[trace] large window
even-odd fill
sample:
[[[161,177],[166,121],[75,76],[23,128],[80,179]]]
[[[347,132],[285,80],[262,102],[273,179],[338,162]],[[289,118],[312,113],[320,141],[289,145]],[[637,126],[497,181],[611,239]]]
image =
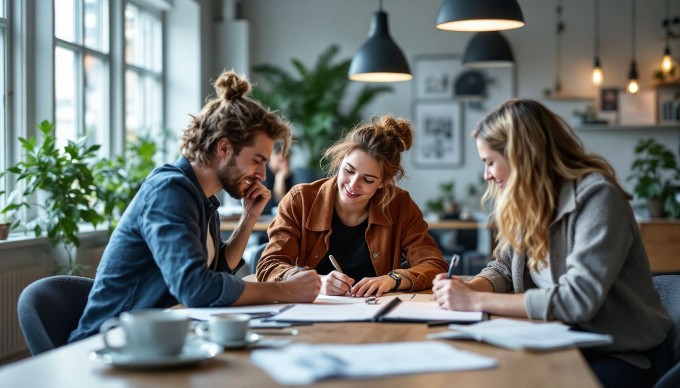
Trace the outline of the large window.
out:
[[[131,142],[136,142],[139,136],[152,136],[157,139],[163,139],[163,82],[162,21],[160,15],[137,5],[129,3],[126,7],[125,16],[125,84],[126,90],[125,113],[126,141]]]
[[[7,4],[6,0],[0,0],[0,150],[4,150],[0,156],[0,171],[4,171],[9,162],[8,157],[8,145],[10,140],[8,133],[8,121],[7,112],[9,112],[9,104],[7,83],[9,78],[7,68],[7,59],[10,57],[7,55],[9,44],[9,26]],[[7,187],[6,182],[4,177],[0,177],[0,191],[4,191]],[[0,204],[5,203],[1,199]]]
[[[92,143],[107,144],[109,136],[109,108],[110,91],[109,85],[110,73],[108,0],[54,0],[54,20],[56,44],[55,51],[55,129],[57,138],[60,145],[86,134]]]

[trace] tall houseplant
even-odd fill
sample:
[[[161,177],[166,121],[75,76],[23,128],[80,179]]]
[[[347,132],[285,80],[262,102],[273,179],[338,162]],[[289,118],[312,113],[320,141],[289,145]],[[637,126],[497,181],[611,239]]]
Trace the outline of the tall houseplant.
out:
[[[318,170],[319,162],[325,148],[341,136],[343,132],[361,121],[364,108],[381,94],[393,91],[390,86],[363,85],[358,94],[350,96],[347,91],[351,83],[348,74],[351,59],[336,59],[339,49],[338,45],[331,45],[320,54],[315,64],[309,69],[299,59],[290,59],[296,73],[291,73],[276,65],[266,64],[253,67],[253,72],[265,79],[265,86],[255,85],[253,96],[271,108],[278,110],[292,123],[296,140],[307,158],[307,165]]]
[[[673,184],[680,179],[680,169],[675,154],[665,146],[651,138],[640,140],[634,150],[635,158],[631,166],[631,173],[627,179],[634,182],[634,192],[637,197],[648,201],[650,216],[655,217],[662,217],[666,215],[674,218],[680,216],[680,205],[676,200]]]
[[[157,146],[150,136],[140,136],[138,143],[127,143],[126,152],[126,157],[119,156],[112,159],[100,159],[94,166],[94,177],[97,187],[97,199],[102,202],[102,214],[112,230],[114,228],[121,216],[140,188],[143,181],[155,166],[154,157],[157,151]]]
[[[88,145],[85,138],[81,138],[76,141],[69,141],[63,149],[58,148],[53,132],[54,124],[44,120],[37,127],[42,135],[42,140],[32,137],[28,139],[19,138],[25,153],[22,161],[9,168],[9,172],[17,176],[17,182],[25,181],[22,201],[16,207],[38,207],[39,215],[31,224],[36,237],[42,235],[43,229],[53,245],[62,245],[66,252],[68,260],[67,268],[57,266],[57,271],[65,270],[69,274],[79,274],[84,268],[73,256],[73,248],[81,245],[78,236],[80,221],[89,223],[96,227],[103,218],[92,208],[96,200],[96,189],[94,176],[90,164],[100,147],[99,145]],[[44,196],[39,203],[28,203],[29,198],[36,192],[42,192]]]

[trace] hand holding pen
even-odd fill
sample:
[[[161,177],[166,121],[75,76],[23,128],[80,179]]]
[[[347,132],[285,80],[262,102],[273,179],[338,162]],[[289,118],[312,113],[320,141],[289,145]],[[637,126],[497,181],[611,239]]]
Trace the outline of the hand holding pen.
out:
[[[355,280],[345,275],[337,259],[332,254],[329,255],[329,259],[335,270],[326,276],[322,282],[322,288],[321,292],[330,295],[346,295],[350,293],[352,285]]]

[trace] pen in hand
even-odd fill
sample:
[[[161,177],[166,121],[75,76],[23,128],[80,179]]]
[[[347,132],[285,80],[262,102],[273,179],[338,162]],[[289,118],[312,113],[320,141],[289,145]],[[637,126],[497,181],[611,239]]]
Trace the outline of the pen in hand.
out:
[[[329,259],[335,270],[340,273],[344,273],[343,272],[339,264],[332,254],[330,256],[329,254]]]
[[[332,254],[329,255],[329,261],[330,259],[331,263],[336,271],[342,274],[343,272],[338,262]],[[347,285],[348,289],[347,293],[351,292],[351,286],[346,282],[342,280],[339,281],[341,281]]]
[[[449,268],[447,274],[447,278],[451,278],[455,269],[458,264],[459,260],[459,255],[455,254],[454,254],[451,260]]]

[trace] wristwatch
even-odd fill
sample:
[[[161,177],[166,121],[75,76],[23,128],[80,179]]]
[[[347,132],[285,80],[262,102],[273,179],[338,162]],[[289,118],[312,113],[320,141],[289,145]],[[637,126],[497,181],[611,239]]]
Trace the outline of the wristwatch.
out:
[[[402,278],[401,274],[393,271],[391,271],[386,274],[396,281],[396,283],[394,287],[389,291],[395,291],[399,288]]]

